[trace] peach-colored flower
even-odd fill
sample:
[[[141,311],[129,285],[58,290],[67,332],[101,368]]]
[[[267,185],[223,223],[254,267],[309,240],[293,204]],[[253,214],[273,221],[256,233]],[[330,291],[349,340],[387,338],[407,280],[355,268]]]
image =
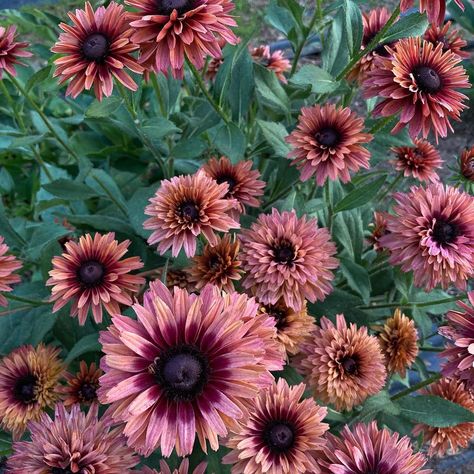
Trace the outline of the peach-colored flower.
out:
[[[461,174],[468,180],[474,182],[474,146],[470,148],[466,148],[461,154],[460,159],[460,166]]]
[[[22,267],[21,263],[14,255],[6,255],[9,249],[8,245],[4,241],[4,237],[0,235],[0,306],[7,306],[8,302],[1,292],[11,292],[12,290],[10,285],[21,282],[20,276],[14,273],[14,272]]]
[[[273,71],[281,82],[288,83],[284,73],[289,71],[291,69],[291,65],[290,61],[286,58],[281,50],[276,50],[271,52],[269,46],[259,46],[250,50],[251,55],[254,61]]]
[[[60,386],[59,391],[63,397],[65,406],[76,404],[90,405],[97,400],[97,390],[99,386],[99,379],[103,372],[100,368],[97,368],[95,363],[91,363],[89,367],[86,362],[82,360],[80,362],[80,370],[76,374],[66,373],[65,378],[67,382],[67,386]]]
[[[25,65],[18,58],[27,58],[32,56],[32,53],[24,50],[30,45],[26,42],[19,42],[15,41],[16,37],[16,26],[10,24],[7,28],[0,26],[0,81],[3,77],[3,70],[16,77],[16,72],[15,65]]]
[[[386,220],[387,213],[380,211],[374,211],[374,222],[368,225],[371,230],[371,234],[367,239],[369,243],[373,245],[374,250],[381,253],[384,249],[380,244],[380,238],[387,233],[387,218]]]
[[[424,39],[432,43],[436,46],[440,42],[444,51],[450,50],[451,51],[464,59],[469,58],[469,52],[461,50],[468,44],[460,35],[457,29],[450,30],[452,23],[453,22],[449,21],[446,24],[439,26],[435,24],[431,24],[424,35]]]

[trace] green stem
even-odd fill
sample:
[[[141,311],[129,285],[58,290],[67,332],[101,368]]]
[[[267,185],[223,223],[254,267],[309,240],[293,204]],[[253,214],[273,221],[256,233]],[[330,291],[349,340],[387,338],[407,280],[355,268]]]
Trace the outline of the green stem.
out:
[[[371,276],[377,273],[381,270],[383,270],[387,265],[388,261],[386,258],[385,260],[370,268],[369,271],[369,275]]]
[[[387,125],[393,120],[393,116],[390,116],[386,117],[382,118],[384,119],[379,120],[373,125],[369,131],[369,133],[373,135],[382,129]]]
[[[380,202],[384,200],[387,195],[392,191],[403,178],[403,172],[401,172],[383,192],[376,198],[376,202]]]
[[[420,307],[428,307],[433,306],[464,300],[468,297],[465,293],[457,296],[432,301],[424,302],[412,302],[402,303],[398,302],[390,303],[385,303],[374,305],[358,306],[358,309],[368,310],[371,309],[396,308],[409,308],[413,306]]]
[[[377,34],[368,45],[367,47],[363,49],[356,55],[336,78],[336,81],[340,81],[350,72],[355,64],[365,55],[376,48],[381,40],[389,29],[399,16],[400,12],[400,6],[397,6],[393,13],[384,26]]]
[[[121,204],[109,190],[102,182],[97,176],[92,176],[92,178],[101,188],[107,195],[112,202],[118,207],[124,215],[128,217],[128,213],[126,208]]]
[[[298,62],[309,35],[315,24],[317,20],[320,15],[320,11],[319,7],[321,2],[318,2],[318,4],[314,11],[309,24],[306,28],[304,32],[303,37],[301,41],[298,45],[295,53],[290,73],[290,77],[295,73]]]
[[[218,104],[211,95],[206,86],[199,72],[194,65],[190,62],[188,58],[186,58],[186,62],[198,85],[200,89],[205,96],[210,105],[213,107],[216,112],[222,119],[226,124],[230,124],[231,122],[230,120]]]
[[[430,377],[396,394],[391,397],[391,400],[394,401],[404,397],[414,392],[418,391],[418,390],[435,382],[441,378],[441,374],[437,373]]]
[[[331,235],[332,235],[333,218],[333,210],[331,201],[330,190],[330,182],[328,178],[324,186],[324,195],[326,203],[328,207],[328,215],[327,228],[328,228]]]
[[[151,82],[157,98],[161,113],[163,117],[167,117],[166,109],[161,91],[160,87],[157,80],[156,74],[151,74]]]
[[[32,306],[41,306],[50,304],[50,302],[48,301],[34,300],[22,297],[9,293],[4,293],[3,295],[8,299],[14,301],[16,301],[26,303]]]
[[[422,351],[429,352],[440,352],[444,351],[444,348],[440,347],[420,346],[422,347],[418,348]]]

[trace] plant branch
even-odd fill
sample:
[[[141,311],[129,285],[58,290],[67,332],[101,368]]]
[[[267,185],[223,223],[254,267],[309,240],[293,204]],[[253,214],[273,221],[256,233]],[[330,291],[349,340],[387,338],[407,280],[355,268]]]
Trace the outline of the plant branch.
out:
[[[396,394],[391,397],[391,400],[394,401],[404,397],[414,392],[418,391],[418,390],[435,382],[441,378],[441,374],[437,373],[430,377]]]
[[[26,303],[30,305],[31,306],[41,306],[50,304],[50,301],[35,300],[18,296],[10,293],[3,293],[3,296],[10,300],[15,301]]]
[[[320,12],[320,3],[319,1],[316,8],[315,6],[314,12],[312,16],[309,24],[306,28],[303,35],[302,39],[296,48],[290,73],[290,77],[295,73],[298,62],[309,35],[321,13]]]
[[[457,296],[432,301],[424,302],[412,302],[402,303],[398,302],[394,303],[385,303],[374,305],[358,306],[358,309],[368,310],[371,309],[394,308],[400,307],[401,308],[409,308],[413,306],[420,307],[428,307],[433,306],[464,300],[468,297],[465,293]]]

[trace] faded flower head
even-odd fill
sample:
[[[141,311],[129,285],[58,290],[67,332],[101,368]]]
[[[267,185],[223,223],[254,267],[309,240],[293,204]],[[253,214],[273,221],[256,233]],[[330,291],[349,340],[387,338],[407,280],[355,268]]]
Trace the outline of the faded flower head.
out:
[[[90,405],[97,401],[97,390],[99,386],[99,379],[103,372],[100,368],[97,368],[95,363],[91,363],[89,367],[86,362],[82,360],[80,363],[80,370],[76,374],[66,373],[65,378],[67,382],[67,386],[61,386],[59,390],[63,397],[65,406],[76,404]]]
[[[73,25],[62,23],[58,26],[63,30],[51,51],[63,55],[54,61],[56,67],[54,77],[60,76],[60,84],[70,80],[66,94],[76,98],[84,89],[88,90],[93,88],[95,95],[100,102],[104,95],[108,97],[112,94],[114,78],[130,90],[136,91],[138,87],[126,70],[141,74],[143,69],[131,54],[139,48],[129,39],[133,32],[127,21],[126,13],[122,5],[112,2],[107,7],[101,6],[95,11],[89,2],[85,2],[84,10],[76,9],[75,13],[68,13]]]
[[[370,152],[363,146],[372,140],[372,135],[363,132],[364,126],[364,121],[348,108],[337,107],[333,104],[327,104],[322,106],[302,107],[297,126],[285,140],[294,148],[287,157],[292,160],[292,165],[296,166],[300,172],[301,181],[306,181],[315,175],[317,185],[322,186],[327,179],[334,180],[339,179],[345,183],[351,181],[350,172],[356,172],[363,168],[369,168]]]
[[[19,42],[15,41],[16,37],[16,26],[12,25],[6,27],[0,26],[0,80],[2,80],[4,71],[16,77],[16,72],[15,65],[25,65],[18,58],[27,58],[32,56],[33,54],[24,50],[30,45],[26,42]]]
[[[232,228],[239,228],[240,226],[229,214],[231,210],[237,206],[237,201],[226,197],[229,190],[228,182],[219,184],[200,169],[195,175],[181,176],[176,176],[168,180],[163,180],[160,186],[145,209],[145,214],[151,217],[145,221],[143,228],[154,231],[148,239],[150,245],[158,244],[159,254],[163,254],[172,247],[172,256],[176,257],[183,246],[187,257],[195,256],[197,237],[202,233],[209,243],[214,247],[218,242],[216,231],[227,232]]]
[[[22,267],[21,263],[14,255],[6,255],[9,250],[8,245],[4,241],[4,237],[0,236],[0,307],[8,305],[8,301],[1,293],[2,292],[11,292],[12,290],[10,285],[21,282],[20,276],[14,273],[16,271]]]
[[[432,43],[436,46],[441,43],[444,51],[451,51],[464,59],[470,56],[469,52],[461,50],[468,44],[460,35],[457,29],[450,30],[452,23],[453,22],[449,21],[439,26],[435,24],[431,24],[424,35],[424,39]]]
[[[474,202],[473,197],[452,187],[432,183],[427,188],[419,187],[412,187],[409,193],[395,193],[394,197],[397,203],[394,207],[395,215],[387,215],[389,233],[380,238],[380,244],[391,251],[390,261],[391,265],[400,265],[403,272],[414,271],[414,285],[424,288],[428,291],[439,285],[447,289],[452,283],[460,289],[466,288],[466,280],[474,274]]]
[[[282,300],[286,306],[298,311],[303,308],[305,298],[311,302],[324,299],[332,290],[333,270],[337,268],[336,249],[326,228],[318,228],[316,219],[298,218],[294,211],[280,213],[275,207],[270,215],[262,213],[256,222],[248,229],[243,230],[239,236],[242,245],[240,257],[246,274],[243,283],[244,288],[251,290],[262,304],[275,304]]]
[[[441,25],[444,23],[446,11],[446,0],[419,0],[419,9],[420,13],[426,12],[429,22],[437,25]],[[401,12],[404,12],[412,7],[414,3],[414,0],[400,0],[400,6]],[[457,5],[463,10],[464,10],[463,0],[454,0]]]
[[[467,148],[461,153],[460,160],[460,167],[461,173],[465,179],[469,181],[474,182],[474,145],[472,148]]]
[[[380,244],[380,238],[387,233],[387,213],[382,211],[374,211],[374,221],[369,225],[371,233],[367,240],[373,247],[377,252],[381,252],[385,249]]]
[[[250,50],[250,53],[254,61],[269,69],[273,71],[281,82],[288,83],[284,73],[289,71],[291,69],[291,65],[290,61],[286,58],[281,50],[276,50],[271,52],[269,46],[259,46]]]
[[[137,472],[137,474],[206,474],[207,463],[201,463],[190,473],[189,470],[189,460],[186,458],[182,460],[182,461],[178,469],[171,470],[168,464],[164,460],[160,460],[160,471],[144,466],[142,469]]]
[[[226,444],[233,450],[223,458],[223,464],[232,464],[232,474],[245,473],[259,474],[264,473],[280,474],[307,473],[321,473],[316,458],[325,443],[323,436],[329,427],[327,423],[321,423],[327,413],[327,409],[317,405],[314,399],[309,398],[302,400],[306,385],[289,386],[285,379],[281,378],[267,390],[262,391],[256,400],[250,415],[237,433],[230,436]]]
[[[366,398],[379,392],[384,386],[386,375],[384,360],[377,338],[368,334],[366,326],[358,328],[353,322],[348,327],[343,314],[339,314],[335,325],[325,317],[321,319],[320,326],[315,329],[312,340],[302,345],[301,353],[296,358],[296,367],[306,378],[308,384],[314,391],[315,397],[320,399],[325,403],[334,404],[337,410],[349,410],[363,402]]]
[[[131,257],[121,260],[130,245],[129,239],[120,243],[115,238],[115,233],[110,233],[103,235],[96,233],[93,238],[89,233],[81,237],[78,242],[70,241],[65,244],[66,251],[60,257],[54,257],[52,261],[53,268],[49,273],[50,277],[46,284],[52,287],[51,301],[55,301],[53,312],[57,311],[68,303],[72,302],[71,313],[72,317],[78,316],[80,326],[85,324],[90,308],[96,323],[102,322],[103,307],[109,315],[120,313],[120,304],[130,306],[132,302],[131,294],[136,293],[141,285],[145,282],[144,278],[128,273],[144,266],[139,257]]]

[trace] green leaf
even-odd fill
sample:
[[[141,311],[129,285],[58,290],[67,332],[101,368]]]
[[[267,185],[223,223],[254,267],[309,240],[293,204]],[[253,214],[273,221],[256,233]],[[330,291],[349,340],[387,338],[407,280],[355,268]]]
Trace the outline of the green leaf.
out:
[[[377,414],[381,412],[384,412],[390,415],[400,415],[400,407],[391,401],[389,393],[385,390],[381,390],[379,393],[366,399],[361,410],[358,415],[351,420],[350,424],[362,422],[368,422],[374,419]]]
[[[134,234],[134,231],[132,227],[122,219],[114,217],[96,214],[97,215],[74,215],[66,216],[69,222],[76,225],[86,225],[91,227],[96,230],[105,231],[110,231],[121,232],[129,234]]]
[[[282,113],[287,113],[289,110],[289,100],[285,91],[275,73],[264,67],[257,64],[255,64],[255,82],[257,95],[262,103],[263,104],[276,111]]]
[[[390,43],[403,38],[410,37],[414,37],[423,35],[429,25],[426,15],[417,12],[407,15],[401,16],[399,20],[390,27],[384,36],[380,39],[380,44]]]
[[[87,185],[70,180],[64,179],[59,179],[50,183],[42,185],[44,189],[53,195],[60,198],[68,200],[83,200],[100,195],[94,190]]]
[[[25,87],[28,92],[32,87],[36,85],[40,85],[41,84],[49,77],[51,71],[52,65],[48,65],[39,70],[30,77]]]
[[[330,47],[323,48],[322,55],[323,68],[336,77],[344,68],[349,61],[349,51],[347,46],[347,42],[345,30],[345,24],[346,18],[343,8],[339,8],[331,23],[330,29],[325,41]]]
[[[373,199],[377,194],[380,189],[386,181],[386,175],[384,175],[379,178],[365,185],[356,188],[348,194],[340,201],[335,205],[334,212],[336,213],[356,208],[361,206],[367,203]]]
[[[281,32],[287,37],[292,29],[296,27],[296,23],[293,17],[288,14],[288,10],[278,5],[276,1],[272,0],[268,6],[266,10],[265,20],[272,26],[276,29]]]
[[[7,244],[12,247],[18,248],[22,248],[26,243],[24,239],[15,231],[6,215],[3,203],[0,198],[0,223],[1,235],[4,237]]]
[[[281,123],[264,121],[262,120],[257,120],[257,123],[261,130],[266,140],[272,147],[274,151],[278,156],[286,158],[290,150],[290,148],[286,142],[285,138],[288,134],[287,130]]]
[[[224,124],[217,129],[214,138],[215,145],[220,153],[229,157],[234,164],[244,157],[246,145],[246,138],[244,134],[236,124],[231,123],[229,124]]]
[[[0,170],[0,193],[5,194],[6,194],[10,193],[13,189],[15,184],[11,175],[5,167],[1,167]]]
[[[363,28],[362,15],[360,9],[356,3],[350,0],[344,0],[345,25],[346,39],[348,48],[352,56],[359,52],[361,46],[363,34]]]
[[[452,0],[448,4],[448,10],[452,15],[457,22],[472,34],[474,34],[474,5],[470,1],[464,2],[464,11]]]
[[[310,85],[313,93],[318,94],[323,94],[332,92],[338,87],[339,83],[335,81],[333,76],[323,69],[311,64],[306,64],[300,68],[298,72],[290,79],[290,83],[305,86]]]
[[[62,226],[50,222],[46,222],[37,226],[34,230],[29,241],[30,244],[26,250],[26,255],[28,259],[35,262],[40,259],[45,248],[53,242],[58,240],[66,235],[71,233],[71,231]]]
[[[157,187],[155,186],[149,186],[151,187],[137,189],[128,202],[127,205],[128,214],[130,222],[136,234],[146,239],[150,235],[150,231],[144,230],[143,227],[143,223],[147,217],[144,213],[145,208],[149,203],[149,199],[155,194]]]
[[[432,395],[422,395],[418,396],[409,396],[402,398],[396,402],[400,406],[402,416],[406,417],[415,422],[426,424],[433,427],[444,428],[457,425],[461,423],[474,422],[474,413],[459,405],[443,398]]]
[[[371,286],[368,272],[366,268],[345,257],[340,257],[340,268],[350,287],[360,295],[365,304],[368,304],[370,300]]]
[[[101,345],[98,340],[99,333],[94,333],[85,336],[78,341],[72,348],[65,359],[65,363],[68,364],[77,358],[87,353],[92,352],[101,352]]]
[[[107,173],[103,170],[98,169],[94,169],[89,172],[89,175],[86,180],[87,185],[107,197],[125,214],[127,214],[126,209],[126,202],[121,192],[114,179]]]
[[[100,102],[96,99],[87,109],[84,115],[88,118],[108,118],[116,112],[123,103],[123,99],[116,97],[106,97]]]
[[[206,143],[201,139],[197,137],[193,137],[188,139],[182,139],[175,145],[171,151],[172,156],[178,159],[189,159],[199,157],[204,151],[207,147]]]
[[[163,117],[154,117],[154,118],[147,120],[143,123],[142,130],[143,132],[150,141],[156,145],[160,144],[163,138],[171,134],[176,133],[181,131],[174,123],[167,119]]]

